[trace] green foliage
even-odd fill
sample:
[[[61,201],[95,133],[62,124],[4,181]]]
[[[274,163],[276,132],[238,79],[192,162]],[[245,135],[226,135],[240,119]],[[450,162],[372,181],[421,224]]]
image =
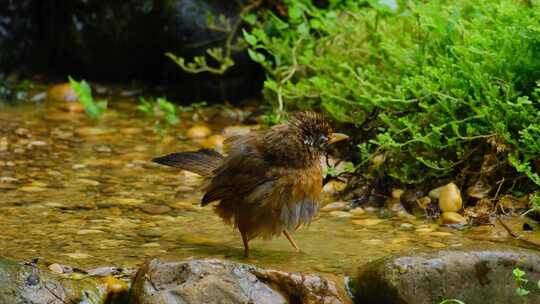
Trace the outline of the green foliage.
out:
[[[179,121],[177,114],[177,110],[176,106],[165,98],[157,98],[156,100],[150,99],[146,99],[140,96],[139,101],[140,103],[137,107],[137,109],[151,117],[155,119],[154,125],[154,129],[156,132],[161,134],[163,131],[163,125],[170,126],[177,124]]]
[[[244,39],[250,46],[249,56],[265,68],[267,75],[264,88],[268,100],[273,100],[274,114],[278,121],[284,111],[311,108],[324,110],[337,121],[366,127],[362,158],[368,160],[381,153],[387,157],[382,171],[401,182],[409,183],[454,176],[486,147],[494,147],[518,173],[526,175],[533,184],[540,185],[540,177],[531,164],[540,155],[540,23],[540,1],[491,0],[425,1],[330,1],[327,8],[316,7],[310,0],[286,1],[289,16],[283,19],[268,11],[258,20],[251,19],[255,26],[250,32],[243,32]]]
[[[94,100],[91,88],[88,83],[84,79],[79,82],[68,76],[69,81],[71,86],[77,95],[79,99],[79,101],[83,106],[87,115],[94,119],[99,119],[103,113],[107,108],[107,100]]]
[[[521,270],[521,269],[517,267],[513,269],[513,275],[517,286],[516,290],[516,294],[520,297],[524,297],[531,293],[531,291],[526,288],[527,286],[528,281],[525,277],[525,271]],[[536,285],[540,291],[540,279],[536,284]]]
[[[209,11],[207,15],[206,26],[211,31],[224,33],[226,37],[225,41],[222,47],[211,48],[207,49],[205,55],[194,56],[191,62],[186,61],[186,59],[168,52],[165,55],[177,64],[183,70],[190,73],[198,73],[207,72],[215,74],[222,75],[230,68],[235,65],[231,55],[233,50],[241,49],[245,45],[241,39],[237,39],[237,32],[243,21],[249,24],[255,24],[257,17],[253,14],[248,13],[260,5],[262,1],[253,1],[253,2],[240,8],[239,15],[233,23],[232,21],[222,14],[216,19]],[[211,63],[208,62],[207,58],[211,59]]]
[[[330,165],[325,169],[323,173],[323,177],[325,178],[328,176],[335,178],[347,173],[352,173],[356,170],[355,166],[352,163],[348,162],[342,166]]]

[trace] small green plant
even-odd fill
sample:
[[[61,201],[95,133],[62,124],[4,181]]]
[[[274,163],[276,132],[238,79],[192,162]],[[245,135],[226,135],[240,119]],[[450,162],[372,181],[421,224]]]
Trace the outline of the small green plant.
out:
[[[530,207],[527,211],[522,214],[522,216],[524,216],[532,212],[540,212],[540,195],[537,193],[531,195],[529,201]]]
[[[74,80],[70,75],[68,78],[71,86],[77,95],[79,99],[79,101],[83,106],[87,115],[94,119],[99,119],[103,113],[107,108],[107,100],[94,100],[92,94],[92,90],[88,83],[84,80],[78,81]]]
[[[525,272],[519,268],[517,267],[513,269],[513,273],[515,281],[518,286],[516,289],[516,293],[519,297],[523,297],[529,294],[531,292],[525,288],[526,283],[528,283],[528,280],[524,278],[525,274]]]
[[[207,106],[207,102],[205,101],[200,101],[202,102],[198,102],[190,103],[192,104],[186,106],[182,106],[182,105],[178,106],[178,111],[184,113],[191,113],[191,120],[196,121],[197,121],[204,117],[203,109]]]
[[[222,75],[235,64],[232,58],[232,51],[240,49],[245,45],[241,39],[237,39],[237,33],[243,21],[250,24],[250,20],[253,22],[254,15],[248,13],[259,6],[262,2],[261,0],[256,0],[247,5],[240,7],[240,11],[239,15],[233,23],[227,16],[221,15],[216,19],[210,12],[207,16],[207,27],[210,31],[225,33],[226,37],[223,47],[208,48],[205,55],[194,56],[190,63],[184,58],[167,51],[165,55],[178,65],[184,71],[197,74],[198,73],[208,72],[214,74]],[[210,59],[211,63],[206,59]]]
[[[337,178],[342,175],[348,173],[353,173],[356,169],[356,167],[351,162],[347,162],[342,166],[334,165],[330,165],[325,169],[323,173],[323,177],[325,178],[329,176],[333,178]]]
[[[177,109],[175,105],[171,102],[166,99],[161,97],[154,100],[152,99],[145,99],[144,97],[140,97],[139,100],[140,103],[137,107],[137,109],[149,116],[155,119],[154,126],[154,130],[159,134],[163,133],[163,124],[170,126],[177,124],[179,121],[177,114]]]
[[[517,286],[516,290],[516,294],[520,297],[524,297],[531,293],[532,292],[528,289],[527,288],[526,284],[527,285],[529,281],[525,278],[525,271],[522,270],[518,267],[517,267],[513,269],[513,275]],[[540,290],[540,280],[536,283],[536,287]]]

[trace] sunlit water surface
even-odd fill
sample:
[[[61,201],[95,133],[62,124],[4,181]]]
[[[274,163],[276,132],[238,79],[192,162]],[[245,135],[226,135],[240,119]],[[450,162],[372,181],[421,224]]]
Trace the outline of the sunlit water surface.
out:
[[[225,258],[283,270],[335,274],[351,273],[358,266],[374,259],[404,250],[458,247],[466,246],[480,239],[497,239],[503,232],[487,228],[473,229],[467,232],[439,226],[431,221],[390,218],[370,226],[353,225],[352,221],[359,218],[341,218],[321,213],[311,225],[296,232],[294,236],[303,250],[301,254],[294,253],[284,237],[270,241],[256,240],[252,242],[252,257],[243,261],[240,235],[213,214],[211,207],[201,208],[198,204],[201,194],[199,190],[200,180],[195,176],[153,164],[150,160],[154,157],[165,153],[201,147],[197,143],[186,139],[183,135],[192,122],[179,123],[167,136],[160,136],[154,132],[152,120],[137,113],[132,102],[113,102],[112,107],[99,123],[78,114],[63,112],[54,104],[30,104],[0,108],[0,256],[21,260],[29,260],[39,257],[46,261],[86,268],[108,265],[135,267],[151,256],[172,255],[180,259],[212,257]],[[212,125],[214,133],[220,133],[223,125]],[[379,218],[373,213],[368,213],[360,218]]]

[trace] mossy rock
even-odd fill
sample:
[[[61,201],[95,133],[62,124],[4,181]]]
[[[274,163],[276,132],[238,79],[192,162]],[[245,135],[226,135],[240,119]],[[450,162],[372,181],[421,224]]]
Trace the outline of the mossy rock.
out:
[[[64,304],[69,303],[105,303],[106,299],[106,289],[104,284],[100,280],[92,278],[86,278],[79,280],[73,280],[40,268],[33,265],[18,263],[0,258],[0,303]]]
[[[420,252],[412,252],[386,257],[369,263],[361,267],[356,278],[350,284],[354,294],[356,303],[369,304],[373,303],[382,304],[388,303],[397,304],[436,304],[446,299],[455,299],[468,303],[540,303],[540,290],[536,285],[540,277],[540,253],[536,251],[506,246],[496,246],[489,244],[479,244],[472,248],[424,251]],[[512,272],[517,266],[526,273],[525,278],[529,281],[522,286],[531,292],[523,298],[516,294],[517,283]]]

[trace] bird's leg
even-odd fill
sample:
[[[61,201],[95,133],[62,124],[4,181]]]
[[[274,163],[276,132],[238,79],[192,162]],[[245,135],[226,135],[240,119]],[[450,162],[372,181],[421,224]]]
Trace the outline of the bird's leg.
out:
[[[300,249],[294,240],[288,232],[287,230],[283,230],[283,233],[286,237],[290,243],[294,248],[296,252],[300,252]]]
[[[247,236],[247,235],[242,232],[241,233],[242,238],[244,247],[244,253],[243,258],[248,258],[249,256],[249,240]]]

